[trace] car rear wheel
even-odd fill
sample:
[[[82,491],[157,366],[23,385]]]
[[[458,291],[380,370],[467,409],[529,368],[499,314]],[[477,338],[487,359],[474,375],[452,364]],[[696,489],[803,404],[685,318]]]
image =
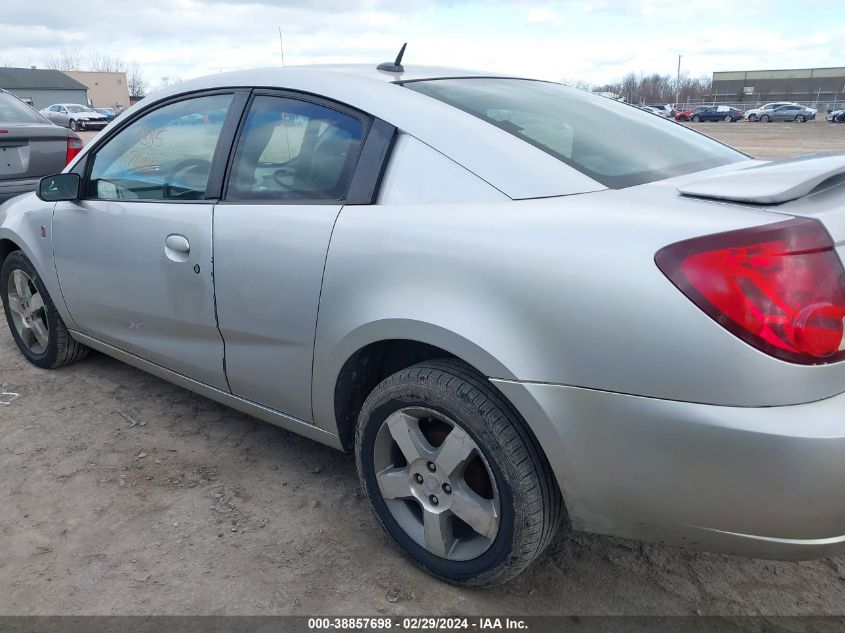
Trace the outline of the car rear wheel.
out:
[[[760,121],[765,123],[770,122],[771,119],[770,119],[769,115],[763,115],[760,117]]]
[[[805,122],[806,118],[804,115],[799,114],[799,115],[796,116],[794,120],[798,123],[802,123]]]
[[[692,118],[692,121],[695,122],[700,122],[701,120],[700,116],[696,115],[695,114]]]
[[[7,257],[0,271],[0,292],[7,321],[13,337],[21,353],[32,363],[43,368],[56,368],[79,361],[88,355],[89,349],[72,338],[37,272],[27,257],[17,250]]]
[[[381,382],[367,398],[360,413],[355,442],[358,476],[379,521],[392,539],[416,564],[445,581],[465,585],[488,586],[499,584],[518,574],[539,556],[552,539],[563,517],[563,502],[547,462],[518,415],[487,380],[459,361],[433,359],[399,371]]]
[[[723,120],[728,123],[733,122],[733,118],[729,115],[726,115]]]

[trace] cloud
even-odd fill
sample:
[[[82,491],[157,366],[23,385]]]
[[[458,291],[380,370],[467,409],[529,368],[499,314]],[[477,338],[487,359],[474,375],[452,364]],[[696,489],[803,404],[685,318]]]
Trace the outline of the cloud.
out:
[[[737,5],[734,0],[714,0],[698,5],[671,0],[484,1],[438,0],[312,0],[307,3],[290,0],[73,0],[73,11],[45,11],[42,4],[4,1],[1,59],[23,66],[42,65],[62,47],[96,50],[137,62],[153,85],[165,77],[187,78],[234,69],[281,64],[278,29],[282,28],[286,61],[290,64],[352,62],[377,63],[393,57],[403,41],[409,41],[406,63],[444,65],[530,75],[557,81],[564,77],[602,83],[632,72],[675,73],[678,54],[683,54],[682,68],[694,76],[720,70],[783,66],[831,65],[831,46],[842,40],[845,9],[830,4],[824,21],[794,13],[788,0],[769,0],[764,11],[749,3]]]

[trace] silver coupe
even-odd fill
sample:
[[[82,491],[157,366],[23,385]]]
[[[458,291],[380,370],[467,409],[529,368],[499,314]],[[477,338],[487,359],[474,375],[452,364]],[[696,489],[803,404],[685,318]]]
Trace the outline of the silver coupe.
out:
[[[40,368],[60,368],[97,350],[220,402],[354,455],[361,484],[387,534],[419,565],[451,583],[485,585],[503,582],[526,568],[550,544],[562,522],[577,530],[761,557],[802,558],[826,555],[845,541],[845,269],[845,155],[761,162],[662,117],[556,83],[439,68],[403,66],[398,62],[380,66],[289,67],[218,74],[160,91],[125,112],[60,174],[41,180],[40,189],[0,206],[0,296],[19,352]]]

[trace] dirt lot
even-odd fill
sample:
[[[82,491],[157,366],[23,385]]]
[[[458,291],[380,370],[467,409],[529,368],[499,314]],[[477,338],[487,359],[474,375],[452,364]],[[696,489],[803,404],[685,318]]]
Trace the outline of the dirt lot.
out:
[[[845,124],[831,124],[824,120],[824,113],[819,113],[820,120],[809,121],[802,124],[778,122],[764,123],[751,123],[744,121],[733,123],[718,122],[692,123],[684,125],[713,137],[750,155],[760,158],[776,158],[816,152],[845,151]]]
[[[0,465],[4,482],[0,493],[0,613],[9,614],[571,614],[845,614],[845,556],[803,563],[780,563],[712,555],[563,532],[538,564],[506,587],[488,591],[455,589],[427,577],[389,546],[359,493],[351,458],[245,416],[100,355],[63,370],[44,372],[23,361],[5,327],[0,328],[0,391],[20,393],[20,400],[0,408]],[[754,154],[771,156],[816,150],[845,150],[845,127],[820,122],[804,124],[700,124],[695,127]]]

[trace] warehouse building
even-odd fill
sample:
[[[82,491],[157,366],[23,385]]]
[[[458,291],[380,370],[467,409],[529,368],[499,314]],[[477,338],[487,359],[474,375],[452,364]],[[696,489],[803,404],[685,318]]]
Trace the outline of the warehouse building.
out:
[[[759,103],[774,101],[792,101],[806,103],[815,103],[821,106],[842,102],[845,98],[845,67],[830,67],[828,68],[743,71],[714,72],[712,79],[712,93],[713,101],[720,103],[736,102]]]
[[[90,105],[94,107],[113,108],[124,108],[130,106],[130,97],[127,86],[126,74],[122,72],[97,72],[75,71],[63,71],[66,75],[86,86]]]
[[[88,102],[86,86],[78,81],[57,70],[26,68],[0,68],[0,87],[12,93],[31,104],[34,108],[38,110],[56,103],[76,103],[86,105]]]

